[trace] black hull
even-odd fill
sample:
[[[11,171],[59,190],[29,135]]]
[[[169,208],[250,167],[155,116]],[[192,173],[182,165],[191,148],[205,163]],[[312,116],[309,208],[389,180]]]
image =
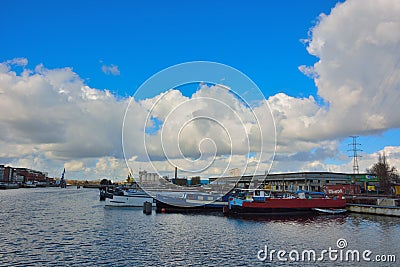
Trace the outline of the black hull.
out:
[[[194,212],[198,213],[217,212],[222,212],[223,206],[221,205],[210,204],[206,205],[194,206],[185,206],[173,205],[162,202],[157,200],[156,203],[156,212],[159,213],[190,213]]]
[[[113,198],[113,194],[108,192],[102,191],[100,191],[100,201],[105,201],[106,199],[107,198],[113,199],[111,198]]]

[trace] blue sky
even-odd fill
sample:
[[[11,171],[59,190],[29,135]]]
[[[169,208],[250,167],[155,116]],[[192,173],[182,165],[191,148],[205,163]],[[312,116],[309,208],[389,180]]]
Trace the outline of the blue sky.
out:
[[[388,76],[377,76],[376,80],[362,80],[366,76],[371,77],[370,72],[375,72],[373,65],[381,65],[382,62],[371,62],[367,57],[372,52],[362,51],[353,58],[349,55],[350,68],[356,69],[353,82],[352,73],[328,71],[332,64],[326,64],[330,60],[336,60],[336,55],[341,55],[341,46],[356,44],[351,36],[370,28],[380,28],[382,18],[393,18],[394,24],[398,8],[382,8],[394,13],[386,16],[378,14],[369,27],[356,19],[373,10],[373,5],[362,5],[360,0],[339,1],[327,0],[281,1],[74,1],[3,1],[0,13],[0,62],[8,62],[17,58],[27,59],[27,64],[4,63],[19,75],[28,68],[32,73],[40,73],[34,69],[41,63],[46,70],[57,70],[68,68],[89,87],[101,91],[108,90],[119,99],[123,100],[135,94],[136,90],[152,75],[170,66],[191,61],[211,61],[228,65],[241,71],[254,81],[267,99],[271,97],[271,103],[275,103],[276,111],[284,118],[291,116],[303,118],[305,125],[321,120],[321,134],[299,133],[303,128],[292,129],[289,121],[278,121],[287,127],[280,133],[282,137],[282,153],[288,153],[284,158],[297,158],[308,150],[309,154],[306,158],[316,158],[312,165],[293,164],[291,168],[286,169],[283,161],[275,171],[333,169],[339,171],[352,171],[347,144],[351,142],[349,135],[361,135],[359,140],[367,160],[360,169],[370,165],[376,153],[388,146],[392,146],[392,157],[400,163],[398,146],[399,120],[386,111],[382,111],[378,108],[387,105],[394,110],[393,102],[370,95],[369,100],[378,99],[377,108],[362,109],[363,103],[368,103],[369,99],[362,99],[362,95],[368,95],[362,86],[374,83],[396,89],[396,78],[390,60],[386,60],[389,69]],[[96,162],[92,159],[79,165],[80,158],[49,159],[46,148],[41,156],[44,162],[54,162],[54,170],[65,160],[90,170]],[[375,51],[387,51],[387,58],[399,58],[392,52],[389,40]],[[2,157],[5,163],[22,164],[12,152]],[[342,105],[355,115],[347,121],[340,111]],[[189,96],[194,88],[182,85],[183,96]],[[318,162],[317,146],[323,147],[323,158]],[[308,75],[298,67],[305,66],[317,76]],[[360,105],[348,103],[347,99],[356,99],[360,96]],[[330,134],[329,129],[333,124],[342,129]],[[345,67],[346,57],[338,56],[337,61]],[[357,121],[357,113],[369,114]],[[344,3],[334,13],[332,9],[339,3]],[[394,6],[395,1],[386,1],[384,5]],[[352,124],[366,125],[352,130]],[[383,126],[371,127],[375,120]],[[385,35],[377,35],[382,41],[386,41]],[[344,28],[340,21],[350,21]],[[289,155],[289,148],[293,149],[293,155]],[[33,163],[35,156],[29,156]],[[335,102],[335,97],[343,100]],[[330,165],[344,166],[335,168]],[[385,54],[382,59],[385,66]],[[362,88],[359,95],[357,88]],[[3,118],[5,124],[9,122]]]
[[[70,67],[91,86],[97,88],[107,88],[122,95],[130,95],[148,78],[155,73],[169,66],[188,61],[203,60],[219,62],[232,66],[244,72],[257,83],[266,95],[282,91],[291,95],[300,96],[316,92],[313,81],[298,71],[297,66],[304,64],[309,65],[317,60],[309,55],[300,40],[307,38],[308,31],[314,24],[319,14],[323,12],[328,13],[337,1],[315,1],[255,1],[248,3],[241,1],[174,1],[170,2],[156,1],[39,1],[6,2],[2,4],[0,15],[2,38],[8,42],[2,42],[0,58],[4,61],[16,57],[27,57],[31,68],[42,62],[47,68]],[[103,75],[100,61],[108,65],[114,64],[119,67],[121,75],[116,77]]]

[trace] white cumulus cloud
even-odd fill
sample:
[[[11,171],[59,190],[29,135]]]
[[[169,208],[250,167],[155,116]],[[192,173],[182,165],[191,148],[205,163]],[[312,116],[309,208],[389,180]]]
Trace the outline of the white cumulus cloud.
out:
[[[314,78],[319,94],[327,104],[327,112],[321,112],[316,116],[315,121],[303,135],[313,138],[315,131],[328,138],[339,135],[343,136],[355,133],[362,134],[367,134],[400,127],[400,113],[394,111],[400,99],[400,57],[399,51],[400,45],[400,31],[394,29],[400,29],[400,2],[393,0],[374,1],[370,0],[350,0],[335,6],[329,15],[321,15],[318,24],[311,30],[312,34],[307,47],[308,52],[320,59],[312,67],[302,68],[306,70],[312,68],[316,74]]]
[[[377,134],[400,127],[400,113],[396,112],[400,97],[400,25],[400,2],[395,0],[349,0],[335,6],[329,14],[321,14],[318,19],[318,23],[310,30],[310,37],[306,42],[308,52],[319,60],[312,66],[299,65],[299,70],[314,80],[318,90],[319,102],[315,101],[314,97],[296,98],[280,93],[268,98],[277,123],[278,137],[278,155],[274,165],[279,169],[290,169],[294,171],[303,169],[317,169],[352,170],[351,164],[341,167],[323,164],[324,159],[331,158],[338,160],[343,160],[337,148],[342,140],[346,139],[350,135],[368,135]],[[304,161],[299,159],[313,160],[314,164],[305,166]],[[329,153],[314,153],[321,149]],[[313,159],[316,155],[320,156],[321,160]],[[362,166],[366,166],[368,162],[364,161]]]
[[[117,100],[108,90],[100,90],[88,87],[77,74],[73,72],[71,68],[47,69],[40,64],[33,70],[24,70],[20,75],[8,68],[0,68],[0,89],[3,93],[0,99],[0,143],[2,148],[1,157],[9,162],[15,162],[22,158],[28,158],[35,154],[38,157],[43,155],[47,159],[62,161],[68,161],[74,159],[100,157],[112,155],[122,157],[120,137],[123,114],[126,102]]]

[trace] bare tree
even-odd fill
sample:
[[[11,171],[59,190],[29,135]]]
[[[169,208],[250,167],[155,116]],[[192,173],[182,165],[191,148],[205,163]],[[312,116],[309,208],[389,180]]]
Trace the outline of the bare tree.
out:
[[[367,169],[368,172],[377,175],[377,176],[379,180],[379,185],[380,189],[384,191],[386,195],[391,193],[391,184],[399,180],[399,175],[397,169],[389,164],[387,160],[387,158],[384,152],[380,155],[379,153],[378,162],[373,165],[370,169]]]

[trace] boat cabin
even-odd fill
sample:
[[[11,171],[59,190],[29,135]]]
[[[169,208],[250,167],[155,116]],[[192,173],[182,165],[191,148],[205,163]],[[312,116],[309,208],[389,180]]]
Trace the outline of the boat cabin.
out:
[[[233,196],[239,199],[246,200],[250,200],[264,202],[266,198],[267,198],[271,197],[269,193],[268,193],[263,189],[238,189],[234,192]]]

